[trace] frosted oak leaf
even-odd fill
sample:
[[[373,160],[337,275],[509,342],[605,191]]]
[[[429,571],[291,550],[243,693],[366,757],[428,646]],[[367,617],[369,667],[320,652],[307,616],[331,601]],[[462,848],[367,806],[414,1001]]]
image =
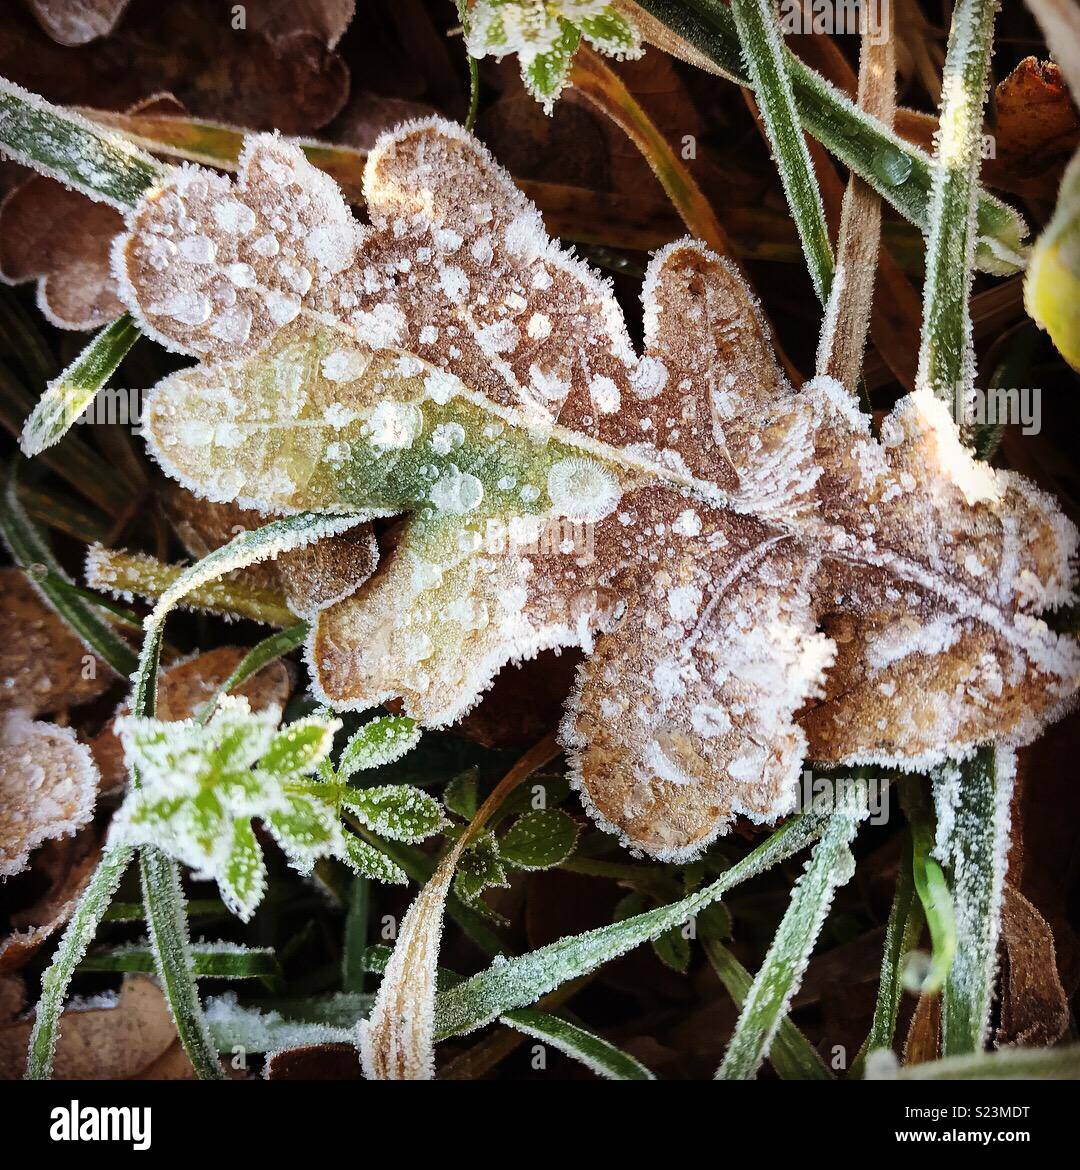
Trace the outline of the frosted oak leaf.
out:
[[[395,697],[424,725],[449,726],[475,704],[501,666],[555,646],[587,650],[560,732],[587,808],[634,847],[666,859],[691,857],[740,814],[765,822],[792,810],[803,759],[925,768],[989,740],[1026,743],[1076,695],[1080,656],[1038,616],[1072,598],[1076,534],[1052,500],[1018,476],[974,462],[943,405],[921,393],[901,399],[877,436],[838,383],[819,378],[795,392],[779,371],[756,304],[734,271],[699,243],[681,240],[655,255],[643,286],[645,351],[636,354],[609,285],[547,238],[538,213],[479,144],[458,127],[436,120],[407,124],[382,137],[369,155],[365,181],[370,227],[343,221],[344,205],[292,147],[272,137],[250,139],[236,184],[184,167],[133,211],[115,258],[128,306],[173,345],[209,359],[160,383],[147,409],[147,439],[166,471],[199,495],[276,513],[315,508],[400,516],[394,549],[354,595],[320,610],[307,649],[316,688],[333,707],[364,709]],[[218,295],[233,263],[250,263],[255,279]],[[266,304],[291,287],[297,311],[277,323]],[[230,342],[225,321],[240,306],[253,322]],[[323,227],[337,240],[332,250],[304,243]]]

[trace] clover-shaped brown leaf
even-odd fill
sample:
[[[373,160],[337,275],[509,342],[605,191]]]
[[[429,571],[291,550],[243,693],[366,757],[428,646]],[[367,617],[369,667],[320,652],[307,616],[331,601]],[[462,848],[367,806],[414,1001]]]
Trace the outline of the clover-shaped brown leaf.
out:
[[[645,352],[636,355],[608,284],[547,238],[538,213],[479,144],[457,126],[427,119],[384,135],[369,156],[364,184],[371,227],[353,223],[338,193],[293,147],[269,135],[249,140],[236,183],[185,166],[134,211],[114,257],[127,305],[165,342],[209,360],[160,383],[148,409],[148,441],[166,471],[198,494],[268,512],[320,509],[403,516],[393,551],[355,595],[318,613],[308,651],[318,691],[337,708],[365,708],[395,697],[427,725],[451,724],[475,703],[500,667],[549,647],[581,646],[587,653],[561,729],[586,806],[636,847],[665,858],[690,857],[740,813],[765,821],[791,810],[803,758],[924,768],[990,739],[1023,744],[1076,693],[1078,650],[1036,615],[1071,598],[1075,532],[1049,499],[1019,477],[974,462],[944,405],[921,393],[902,399],[875,439],[868,419],[835,381],[819,378],[795,393],[779,371],[756,304],[736,273],[699,243],[680,241],[655,255],[643,286]]]

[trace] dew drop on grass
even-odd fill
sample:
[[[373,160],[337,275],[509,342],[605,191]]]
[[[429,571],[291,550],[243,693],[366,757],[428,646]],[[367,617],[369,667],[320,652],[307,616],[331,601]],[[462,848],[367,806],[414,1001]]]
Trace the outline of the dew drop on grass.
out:
[[[875,175],[887,186],[894,187],[902,185],[911,176],[912,164],[910,157],[892,145],[884,145],[875,150],[871,160],[871,167]]]

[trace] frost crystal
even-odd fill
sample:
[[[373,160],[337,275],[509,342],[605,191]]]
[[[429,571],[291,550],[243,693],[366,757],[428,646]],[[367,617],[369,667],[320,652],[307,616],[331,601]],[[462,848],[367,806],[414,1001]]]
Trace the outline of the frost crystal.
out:
[[[421,724],[447,726],[470,709],[502,666],[556,646],[587,650],[560,734],[587,808],[635,847],[666,859],[691,857],[741,813],[764,822],[792,809],[803,759],[921,769],[966,756],[983,741],[1023,745],[1075,697],[1080,657],[1073,640],[1054,633],[1038,615],[1073,598],[1076,532],[1050,499],[1017,475],[975,462],[944,405],[922,391],[900,400],[877,437],[838,382],[819,377],[796,394],[780,373],[755,302],[733,270],[699,243],[680,241],[656,253],[643,286],[645,351],[636,355],[609,285],[547,238],[538,213],[481,146],[458,127],[434,119],[400,126],[374,145],[364,176],[370,227],[349,220],[340,197],[291,145],[265,135],[248,140],[237,183],[186,166],[134,211],[114,254],[128,307],[174,346],[213,360],[166,378],[147,411],[148,442],[166,470],[199,494],[276,513],[304,510],[402,516],[392,553],[353,595],[320,611],[307,650],[318,695],[336,708],[366,709],[396,697]],[[160,245],[189,235],[213,240],[215,261],[198,265]],[[181,290],[209,297],[210,313],[180,312],[157,311]],[[299,313],[278,329],[267,293],[299,298]],[[241,309],[253,316],[243,341],[222,341],[225,317]],[[323,226],[340,232],[351,258],[326,256]],[[255,285],[222,284],[234,262],[251,265]],[[213,210],[228,205],[227,232]]]

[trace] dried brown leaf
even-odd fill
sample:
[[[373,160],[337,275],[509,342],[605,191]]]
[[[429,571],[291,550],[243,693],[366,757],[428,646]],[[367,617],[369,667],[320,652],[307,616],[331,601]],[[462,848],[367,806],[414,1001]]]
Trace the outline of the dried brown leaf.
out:
[[[0,73],[57,103],[122,110],[162,90],[171,93],[196,116],[291,134],[309,132],[326,124],[342,109],[349,90],[349,70],[321,33],[307,30],[301,21],[286,25],[283,13],[272,20],[272,32],[232,28],[230,9],[214,0],[177,0],[165,6],[153,0],[134,0],[112,34],[75,47],[57,45],[21,8],[9,4],[0,20]]]
[[[1051,1046],[1063,1036],[1069,1025],[1069,1003],[1059,977],[1053,934],[1038,910],[1013,886],[1006,882],[1002,911],[1001,936],[1005,954],[1001,984],[1001,1016],[996,1038],[998,1045]]]
[[[352,222],[342,199],[296,150],[273,138],[249,139],[237,184],[186,167],[133,213],[120,257],[126,303],[169,343],[212,359],[159,385],[148,408],[148,440],[165,471],[208,498],[271,510],[369,508],[377,514],[405,513],[396,547],[354,596],[319,613],[308,650],[322,698],[359,710],[399,696],[415,718],[442,727],[466,714],[503,664],[553,647],[580,646],[588,653],[560,732],[588,807],[636,847],[668,859],[690,857],[741,813],[765,822],[791,810],[804,758],[924,769],[991,739],[1022,745],[1068,705],[1080,680],[1080,651],[1037,616],[1071,597],[1076,534],[1051,499],[1017,476],[975,462],[944,404],[922,392],[903,398],[874,438],[867,418],[833,379],[817,378],[795,394],[779,370],[756,303],[732,268],[697,242],[682,241],[657,253],[644,280],[645,353],[635,353],[609,287],[548,240],[538,214],[481,146],[459,128],[434,120],[399,127],[369,154],[365,179],[370,228]],[[569,521],[585,526],[589,543],[513,541],[493,552],[484,545],[483,523],[526,514],[542,535]],[[160,260],[162,232],[212,242],[214,261]],[[227,288],[234,263],[251,265],[258,287]],[[233,335],[234,313],[251,315]]]
[[[52,1077],[58,1080],[122,1080],[135,1077],[161,1057],[175,1040],[176,1034],[164,996],[153,979],[143,975],[125,977],[118,999],[103,1005],[92,999],[83,1004],[70,1002],[62,1016]],[[16,1020],[0,1027],[0,1079],[18,1079],[22,1074],[33,1020]]]
[[[11,931],[0,942],[0,973],[16,970],[23,966],[54,933],[67,923],[100,858],[100,850],[93,830],[86,830],[70,840],[48,842],[34,860],[35,874],[48,876],[50,886],[34,903],[10,915]]]
[[[21,569],[0,569],[0,710],[19,708],[33,715],[57,712],[90,701],[105,692],[114,680],[112,672],[89,652],[61,618],[47,606]]]
[[[89,747],[80,743],[72,729],[34,721],[24,712],[12,711],[0,716],[0,877],[11,876],[26,868],[30,853],[47,841],[70,836],[90,821],[95,804],[99,778]]]
[[[69,46],[82,45],[110,33],[128,5],[129,0],[24,0],[28,7],[44,31],[60,45]]]
[[[345,533],[332,536],[305,548],[285,552],[272,561],[258,564],[240,571],[233,576],[284,594],[292,612],[305,619],[313,617],[318,611],[351,595],[373,572],[378,562],[378,547],[370,525],[361,525]],[[165,497],[166,513],[190,555],[201,558],[243,532],[259,528],[275,518],[234,504],[218,504],[202,499],[176,484],[168,486]]]
[[[102,326],[124,312],[108,262],[110,243],[123,226],[123,219],[115,209],[89,200],[48,177],[32,176],[7,195],[0,207],[0,278],[13,284],[33,279],[38,281],[38,304],[47,319],[65,329],[88,330]]]

